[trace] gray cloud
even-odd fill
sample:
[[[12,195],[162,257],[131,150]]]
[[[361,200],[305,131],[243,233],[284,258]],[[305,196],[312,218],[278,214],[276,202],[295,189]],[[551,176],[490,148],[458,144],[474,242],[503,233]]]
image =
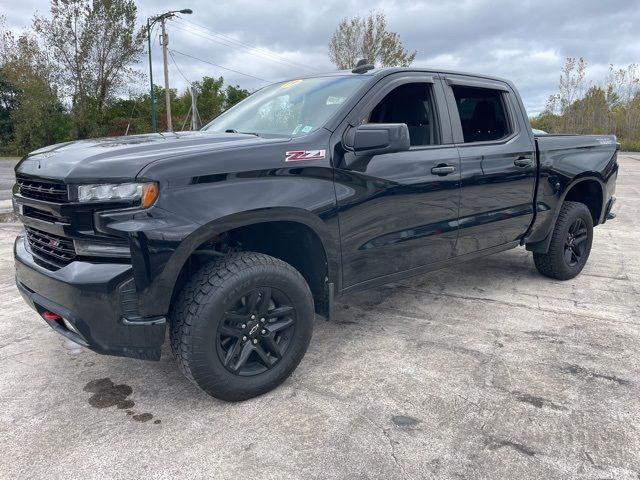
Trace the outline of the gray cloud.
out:
[[[640,61],[640,42],[636,27],[640,22],[640,10],[637,0],[537,0],[440,0],[434,1],[398,0],[394,1],[326,0],[322,2],[303,0],[216,2],[201,0],[138,0],[141,25],[148,16],[172,9],[191,8],[195,14],[170,22],[170,48],[237,71],[272,81],[332,69],[327,57],[327,42],[338,21],[344,16],[363,15],[374,9],[385,12],[391,29],[399,33],[407,48],[418,51],[415,66],[447,68],[499,75],[513,80],[520,89],[529,112],[535,114],[542,109],[548,96],[555,91],[564,57],[584,56],[589,63],[587,74],[591,82],[602,80],[611,62],[620,67]],[[205,75],[224,76],[226,82],[252,89],[259,88],[264,82],[176,54],[175,60],[186,79],[193,80]],[[11,28],[27,27],[35,11],[48,12],[47,0],[23,0],[3,9]],[[154,39],[153,57],[155,81],[161,83],[161,54],[158,42]],[[188,83],[171,61],[171,84],[180,89],[185,88]],[[142,92],[146,86],[138,85],[133,90]],[[255,45],[260,49],[249,49],[244,45]],[[142,61],[140,68],[146,70],[146,64]]]

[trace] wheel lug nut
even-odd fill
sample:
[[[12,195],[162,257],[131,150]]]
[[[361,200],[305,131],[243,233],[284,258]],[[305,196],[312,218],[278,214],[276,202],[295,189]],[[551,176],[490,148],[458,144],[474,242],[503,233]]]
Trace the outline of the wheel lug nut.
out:
[[[260,321],[260,322],[264,323],[265,322],[265,318],[261,318]]]
[[[256,340],[255,338],[253,341],[253,344],[257,344],[258,342],[257,338]]]
[[[251,318],[250,316],[251,320],[255,320],[256,316],[255,315],[251,315]]]
[[[245,337],[244,335],[242,338],[243,341],[246,341],[247,339],[246,335]]]
[[[241,327],[241,328],[245,329],[243,328],[246,328],[246,324],[242,324]]]
[[[261,332],[261,334],[264,334],[262,335],[266,334],[266,330],[263,329]]]

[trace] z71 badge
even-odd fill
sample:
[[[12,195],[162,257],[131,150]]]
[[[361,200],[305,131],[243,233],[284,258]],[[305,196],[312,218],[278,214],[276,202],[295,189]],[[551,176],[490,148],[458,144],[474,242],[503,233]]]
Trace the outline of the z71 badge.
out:
[[[323,149],[321,150],[313,150],[305,151],[301,150],[291,151],[287,151],[285,155],[285,161],[289,162],[293,161],[316,160],[325,159],[325,150]]]

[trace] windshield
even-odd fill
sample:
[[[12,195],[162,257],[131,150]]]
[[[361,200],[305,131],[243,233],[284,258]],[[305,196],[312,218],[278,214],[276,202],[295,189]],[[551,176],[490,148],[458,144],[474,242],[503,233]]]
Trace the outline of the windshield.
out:
[[[275,135],[294,136],[305,135],[322,126],[327,120],[367,78],[362,76],[334,76],[303,79],[295,80],[271,85],[258,91],[216,118],[202,129],[214,132],[236,132]]]

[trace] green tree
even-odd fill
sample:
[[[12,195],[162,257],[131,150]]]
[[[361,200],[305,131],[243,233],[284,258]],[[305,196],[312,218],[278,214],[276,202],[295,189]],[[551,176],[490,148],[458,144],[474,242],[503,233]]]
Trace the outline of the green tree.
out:
[[[597,86],[593,86],[588,89],[586,93],[582,98],[576,100],[567,109],[567,114],[575,118],[576,131],[585,134],[605,134],[613,131],[613,124],[606,93],[603,88]]]
[[[2,120],[2,135],[0,145],[4,151],[13,154],[21,154],[54,143],[69,139],[69,116],[62,104],[55,86],[56,72],[47,52],[39,47],[37,40],[28,34],[23,34],[16,39],[10,32],[3,28],[1,34],[0,61],[0,109]]]
[[[557,114],[559,123],[558,128],[567,133],[575,133],[580,116],[582,112],[574,106],[574,102],[582,96],[584,87],[584,82],[587,64],[583,57],[577,58],[566,58],[560,75],[558,91],[557,93],[549,97],[545,110],[553,114]]]
[[[382,67],[400,66],[407,67],[415,60],[416,52],[410,52],[404,48],[403,44],[398,34],[387,30],[387,22],[384,13],[378,12],[372,12],[365,18],[357,16],[349,19],[343,17],[331,38],[329,44],[329,59],[339,69],[349,69],[354,68],[358,60],[363,59]]]
[[[149,95],[130,95],[128,99],[123,98],[119,98],[109,101],[105,110],[104,117],[105,125],[109,125],[105,133],[110,136],[130,135],[146,133],[150,131],[150,106]]]
[[[611,65],[609,77],[607,79],[609,89],[612,93],[612,97],[615,101],[612,105],[612,109],[616,122],[616,133],[622,137],[629,139],[634,137],[639,133],[640,125],[640,110],[638,103],[640,96],[640,67],[636,64],[631,64],[623,69],[615,69]],[[640,142],[640,137],[636,139]]]
[[[553,113],[546,110],[537,116],[530,119],[530,123],[532,128],[538,129],[549,133],[557,131],[557,126],[559,123],[559,117]]]
[[[562,69],[558,92],[550,96],[544,111],[530,120],[532,126],[552,133],[604,134],[616,134],[624,150],[640,151],[640,67],[634,63],[624,68],[616,69],[611,65],[607,76],[600,85],[591,85],[585,90],[585,81],[586,61],[583,59],[567,58]]]
[[[104,124],[101,120],[107,101],[113,98],[137,76],[133,66],[143,52],[144,33],[142,29],[136,31],[136,18],[137,10],[133,0],[51,0],[50,17],[36,16],[34,20],[34,29],[52,55],[60,76],[59,84],[64,87],[64,94],[70,96],[76,136],[82,138],[102,133]]]
[[[150,132],[150,94],[136,94],[130,93],[128,98],[115,98],[107,101],[103,114],[104,134],[111,136],[141,134]],[[248,90],[235,86],[229,85],[225,87],[223,78],[204,77],[199,81],[193,83],[197,93],[197,103],[200,116],[200,125],[209,121],[224,110],[249,95]],[[180,94],[173,88],[170,93],[173,119],[177,129],[183,127],[188,129],[190,125],[188,115],[191,104],[191,93],[187,88]],[[162,115],[166,110],[164,88],[154,84],[154,94],[159,111]],[[159,129],[165,128],[166,116],[159,115]]]
[[[224,89],[224,81],[223,77],[214,78],[205,76],[201,81],[195,81],[192,85],[196,92],[198,112],[201,120],[200,124],[205,124],[218,115],[224,110],[234,105],[249,95],[249,91],[238,86],[229,85]],[[188,114],[190,114],[191,98],[191,92],[187,89],[183,94],[172,101],[172,110],[181,121],[176,125],[188,125]]]
[[[224,80],[223,77],[215,78],[206,76],[200,81],[194,82],[194,86],[198,92],[198,96],[197,103],[199,112],[203,122],[207,123],[224,109],[225,97],[223,89]]]
[[[0,66],[0,149],[5,149],[13,139],[14,135],[14,125],[12,115],[17,106],[17,99],[18,91],[13,84],[9,82],[5,75],[4,68]]]
[[[229,108],[248,97],[251,93],[247,90],[242,88],[238,85],[234,86],[228,85],[225,91],[225,108]]]

